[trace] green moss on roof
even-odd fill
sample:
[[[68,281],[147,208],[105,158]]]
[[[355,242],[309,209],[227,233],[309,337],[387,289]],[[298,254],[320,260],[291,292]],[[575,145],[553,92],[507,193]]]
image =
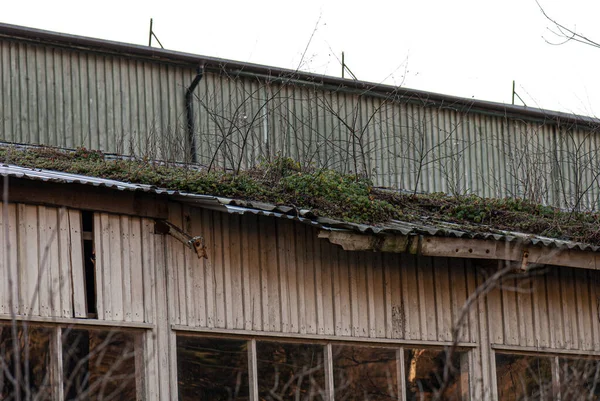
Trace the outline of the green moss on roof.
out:
[[[408,195],[392,191],[375,189],[367,179],[330,170],[302,168],[299,163],[287,158],[279,158],[238,174],[228,172],[199,170],[185,166],[160,163],[144,160],[110,159],[100,152],[82,149],[72,152],[51,148],[37,148],[19,149],[6,147],[0,149],[0,162],[27,167],[54,170],[141,184],[147,184],[186,192],[260,201],[311,209],[317,215],[353,222],[372,224],[383,223],[392,219],[413,222],[447,222],[459,224],[464,230],[480,231],[509,230],[600,245],[599,213],[570,212],[520,199],[511,198],[499,199],[481,198],[473,195],[457,197],[451,197],[444,194]]]

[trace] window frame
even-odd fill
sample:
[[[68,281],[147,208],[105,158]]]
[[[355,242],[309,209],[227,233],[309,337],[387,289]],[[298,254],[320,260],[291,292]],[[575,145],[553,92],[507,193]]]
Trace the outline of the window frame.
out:
[[[248,342],[248,373],[250,401],[258,401],[258,388],[256,343],[260,341],[306,344],[318,344],[323,347],[324,357],[324,370],[327,395],[325,401],[335,401],[335,394],[333,370],[333,355],[332,350],[333,346],[338,345],[361,347],[392,349],[396,350],[396,357],[398,381],[398,401],[407,400],[404,355],[405,349],[422,349],[444,351],[450,347],[455,346],[455,351],[463,354],[460,369],[467,371],[467,383],[460,383],[465,386],[463,400],[468,401],[472,399],[471,388],[472,366],[472,351],[477,344],[457,344],[435,342],[417,341],[413,342],[404,340],[396,341],[380,338],[376,339],[348,338],[344,338],[324,336],[298,336],[256,333],[247,332],[238,334],[227,331],[210,330],[210,331],[186,329],[182,327],[173,327],[172,331],[176,338],[180,336],[191,337],[200,337],[218,339],[244,340]],[[177,366],[175,372],[177,388],[179,394],[179,382],[177,376]]]
[[[56,318],[42,318],[18,316],[14,319],[0,317],[0,325],[11,328],[14,323],[23,328],[36,327],[43,327],[50,332],[49,337],[50,363],[48,367],[48,371],[52,396],[52,400],[64,401],[63,354],[63,346],[62,337],[64,329],[99,331],[114,331],[131,333],[136,334],[133,336],[135,355],[135,373],[136,396],[137,400],[144,400],[149,390],[147,386],[148,365],[146,345],[147,336],[152,334],[151,330],[154,326],[150,324],[142,323],[99,321],[84,319]]]
[[[560,387],[560,359],[588,359],[597,360],[600,364],[600,351],[586,350],[578,350],[556,349],[528,347],[522,347],[508,346],[497,344],[491,344],[490,358],[492,367],[492,391],[494,400],[499,400],[497,376],[496,354],[511,355],[519,355],[537,357],[544,357],[550,359],[552,376],[552,388],[558,395],[558,399],[561,400]]]

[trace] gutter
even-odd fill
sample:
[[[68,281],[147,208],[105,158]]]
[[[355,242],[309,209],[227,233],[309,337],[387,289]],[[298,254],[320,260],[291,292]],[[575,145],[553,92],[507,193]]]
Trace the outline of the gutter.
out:
[[[192,163],[197,163],[197,148],[195,134],[195,128],[193,110],[193,95],[194,91],[203,77],[204,66],[202,65],[198,67],[196,76],[189,87],[187,88],[185,96],[185,101],[187,124],[187,135],[190,159]]]

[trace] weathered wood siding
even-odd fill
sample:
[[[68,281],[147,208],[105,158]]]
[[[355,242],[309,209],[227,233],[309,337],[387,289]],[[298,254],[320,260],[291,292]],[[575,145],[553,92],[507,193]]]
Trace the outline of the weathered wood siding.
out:
[[[94,215],[98,320],[116,327],[146,323],[145,347],[148,399],[172,399],[176,388],[175,329],[230,334],[283,336],[296,338],[425,345],[441,345],[452,341],[452,329],[461,314],[465,301],[498,267],[497,262],[473,261],[456,258],[427,258],[404,254],[348,252],[317,237],[317,229],[293,221],[253,215],[234,215],[172,203],[169,220],[191,234],[205,237],[208,259],[199,259],[195,253],[174,238],[154,233],[154,220],[99,212]],[[543,352],[600,353],[599,291],[600,275],[598,271],[550,266],[538,275],[513,278],[475,302],[465,315],[459,341],[468,348],[472,400],[492,399],[494,382],[493,354],[495,348]],[[8,315],[12,295],[15,314],[53,318],[86,318],[80,211],[15,203],[0,206],[0,238],[4,251],[0,263],[0,315]]]
[[[36,317],[60,317],[69,318],[86,316],[86,307],[84,293],[83,257],[80,212],[74,210],[19,204],[0,204],[0,242],[2,249],[0,260],[0,315],[26,315]]]
[[[555,349],[585,351],[600,351],[600,276],[599,271],[549,266],[546,274],[534,277],[529,280],[512,280],[504,284],[504,288],[493,291],[488,295],[485,311],[488,316],[490,341],[492,344],[543,349]]]
[[[363,341],[383,341],[434,345],[452,340],[452,329],[467,299],[498,267],[497,262],[475,261],[453,258],[427,258],[404,254],[388,254],[345,251],[318,237],[315,228],[290,221],[252,215],[241,216],[173,205],[170,218],[191,234],[204,236],[208,250],[208,260],[201,259],[174,239],[167,239],[168,280],[171,323],[191,330],[273,334],[309,338],[321,337]],[[569,350],[574,353],[600,351],[600,332],[598,312],[598,295],[599,272],[550,266],[547,274],[513,279],[475,302],[465,315],[460,342],[473,344],[470,359],[472,398],[476,400],[493,398],[493,349],[495,345],[514,346],[515,350],[547,352]]]
[[[474,284],[469,281],[472,270],[469,263],[458,259],[418,258],[409,254],[351,253],[318,238],[316,229],[294,222],[250,215],[239,216],[199,209],[174,206],[172,221],[185,222],[187,230],[194,235],[204,235],[208,249],[208,259],[201,259],[175,239],[168,238],[170,293],[174,296],[172,306],[173,324],[192,326],[288,333],[330,335],[348,337],[415,340],[452,341],[451,327]],[[474,343],[476,336],[468,328],[461,341]]]
[[[169,298],[167,291],[167,274],[169,269],[165,257],[165,236],[154,233],[154,220],[130,216],[101,213],[94,213],[94,240],[96,256],[96,282],[98,319],[113,322],[118,328],[121,324],[136,323],[148,323],[150,329],[145,337],[147,398],[151,400],[175,399],[171,371],[177,367],[174,363],[174,335],[171,331],[168,308]]]

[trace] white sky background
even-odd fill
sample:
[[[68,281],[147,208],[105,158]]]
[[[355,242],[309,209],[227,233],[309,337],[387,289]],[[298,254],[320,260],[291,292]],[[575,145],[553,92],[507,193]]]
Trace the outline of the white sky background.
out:
[[[147,45],[150,17],[154,18],[154,31],[166,49],[295,69],[305,55],[300,70],[339,76],[341,51],[345,51],[347,64],[360,80],[379,82],[452,95],[507,103],[511,102],[512,79],[516,80],[518,93],[529,106],[583,114],[600,116],[600,50],[573,42],[560,46],[551,46],[542,39],[559,41],[546,29],[552,25],[544,18],[534,0],[414,0],[353,2],[316,0],[290,1],[205,1],[153,0],[55,1],[0,0],[0,22],[143,45]],[[600,2],[589,0],[539,0],[548,14],[563,24],[600,42]]]

